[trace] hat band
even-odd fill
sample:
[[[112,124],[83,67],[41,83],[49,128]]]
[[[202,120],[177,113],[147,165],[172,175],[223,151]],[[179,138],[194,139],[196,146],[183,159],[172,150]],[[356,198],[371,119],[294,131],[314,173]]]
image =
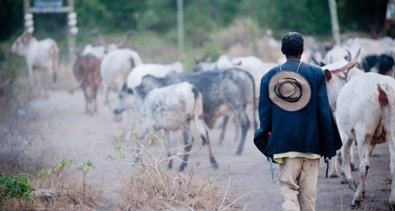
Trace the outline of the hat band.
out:
[[[285,78],[284,77],[285,81],[279,82],[274,86],[274,92],[279,98],[291,103],[295,103],[296,102],[302,97],[303,89],[301,85],[296,79],[287,77],[289,78]],[[291,84],[294,88],[295,91],[291,94],[287,96],[285,96],[281,93],[280,88],[286,83]],[[295,97],[292,96],[296,94],[296,90],[299,89],[301,94]]]

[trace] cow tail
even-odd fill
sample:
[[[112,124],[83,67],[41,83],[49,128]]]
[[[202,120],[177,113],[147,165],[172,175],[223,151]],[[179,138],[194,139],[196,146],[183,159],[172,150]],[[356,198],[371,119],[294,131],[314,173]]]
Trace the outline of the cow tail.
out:
[[[377,84],[378,96],[378,101],[381,106],[385,106],[388,105],[388,99],[387,95],[384,90],[383,90],[379,84]]]
[[[257,92],[255,85],[255,81],[252,75],[250,74],[249,73],[250,77],[251,81],[252,81],[253,95],[252,94],[253,98],[253,113],[254,127],[254,131],[257,130],[257,118],[256,120],[257,112],[256,114],[257,110],[257,102],[256,102],[257,100],[255,96],[256,96],[256,92]]]
[[[256,96],[255,81],[253,76],[248,72],[244,70],[237,68],[237,70],[244,72],[247,76],[251,82],[252,88],[252,92],[253,108],[253,118],[254,130],[257,130],[257,118],[256,120],[257,114],[257,105],[256,100],[257,100],[255,96]]]

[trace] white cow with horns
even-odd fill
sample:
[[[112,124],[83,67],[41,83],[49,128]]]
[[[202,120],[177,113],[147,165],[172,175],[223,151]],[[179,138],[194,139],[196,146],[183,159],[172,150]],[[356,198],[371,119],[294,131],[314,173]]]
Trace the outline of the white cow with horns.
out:
[[[325,74],[329,90],[338,88],[331,86],[334,84],[341,84],[341,88],[336,99],[336,108],[335,115],[343,145],[341,154],[342,156],[342,168],[347,182],[350,188],[355,192],[350,206],[355,207],[359,205],[366,192],[365,182],[370,165],[369,158],[376,144],[387,142],[390,153],[390,166],[392,178],[391,194],[390,195],[389,202],[394,208],[395,204],[395,128],[395,81],[392,77],[380,75],[376,73],[365,73],[353,66],[356,64],[359,51],[356,57],[349,62],[342,68],[330,71],[326,69]],[[350,162],[351,157],[350,148],[355,140],[357,144],[360,161],[359,171],[360,181],[358,184],[353,180],[351,173]]]
[[[31,33],[25,32],[17,38],[12,45],[11,50],[12,52],[25,57],[29,75],[30,85],[36,87],[42,87],[43,83],[47,83],[46,77],[52,76],[52,81],[56,83],[57,76],[57,72],[59,60],[59,49],[57,43],[52,39],[37,40]]]

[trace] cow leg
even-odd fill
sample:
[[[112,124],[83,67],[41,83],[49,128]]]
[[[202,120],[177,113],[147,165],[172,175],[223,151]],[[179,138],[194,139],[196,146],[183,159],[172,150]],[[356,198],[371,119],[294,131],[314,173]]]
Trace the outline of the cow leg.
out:
[[[352,143],[353,145],[353,140],[348,137],[349,136],[344,135],[342,131],[340,131],[341,137],[342,140],[346,140],[345,142],[343,141],[343,145],[341,149],[342,163],[342,169],[345,179],[352,190],[355,191],[356,187],[356,186],[351,174],[350,161],[351,160],[350,155],[350,148]]]
[[[227,125],[229,120],[229,116],[227,115],[225,116],[224,116],[222,125],[221,126],[221,132],[219,142],[220,145],[223,145],[224,143],[224,138]]]
[[[357,134],[357,143],[361,143],[357,145],[358,149],[358,152],[360,160],[360,165],[359,169],[360,177],[360,181],[354,195],[351,205],[353,207],[360,205],[360,203],[365,194],[366,190],[365,183],[369,168],[370,164],[369,163],[369,153],[371,150],[371,145],[372,135],[368,134],[364,135],[360,134]]]
[[[241,137],[238,148],[236,152],[236,155],[241,155],[242,152],[244,147],[244,143],[246,138],[247,132],[249,128],[250,123],[247,115],[245,109],[240,109],[237,111],[237,115],[236,115],[239,119],[241,127]]]
[[[92,91],[91,87],[87,85],[86,87],[87,93],[87,98],[89,113],[90,114],[92,115],[93,113],[92,97]]]
[[[178,170],[180,172],[184,170],[187,165],[187,164],[191,150],[194,140],[194,138],[192,137],[190,137],[190,128],[188,124],[187,129],[185,129],[183,130],[183,134],[184,150],[183,155],[182,162]],[[190,140],[192,141],[189,141]]]
[[[207,130],[204,135],[201,135],[201,137],[207,144],[208,149],[209,153],[209,157],[210,163],[213,169],[218,169],[218,165],[215,158],[214,157],[212,153],[211,145],[209,139]]]
[[[88,85],[87,87],[89,91],[88,93],[89,99],[89,104],[90,114],[93,115],[95,111],[94,110],[94,102],[93,91],[93,87]]]
[[[395,135],[393,130],[386,131],[387,134],[386,141],[388,145],[390,153],[390,171],[392,178],[391,189],[391,193],[389,199],[389,203],[391,206],[391,210],[395,210],[395,145],[393,142],[395,139]]]
[[[92,96],[93,110],[96,114],[98,110],[97,107],[97,96],[98,86],[95,85],[90,87],[92,87],[92,94],[91,92]]]
[[[202,116],[195,116],[195,126],[198,131],[200,134],[203,143],[207,143],[207,145],[209,153],[209,157],[211,165],[213,169],[218,169],[218,165],[212,153],[211,144],[209,138],[208,132],[204,126],[204,122],[203,121]]]
[[[110,88],[106,83],[105,85],[104,83],[103,88],[105,92],[105,95],[104,104],[107,105],[109,104],[109,94]]]
[[[235,116],[233,116],[233,121],[235,125],[235,129],[234,142],[237,142],[240,136],[240,124]]]
[[[357,143],[355,141],[350,147],[350,154],[351,158],[350,156],[351,161],[350,162],[351,170],[354,171],[358,170],[358,168],[356,164],[354,153],[354,150]]]
[[[168,160],[167,161],[167,167],[168,169],[172,169],[173,165],[173,156],[170,149],[171,149],[171,145],[170,132],[167,130],[164,131],[165,135],[165,146],[167,153]]]
[[[329,175],[329,177],[334,178],[340,177],[339,176],[339,172],[338,168],[339,164],[339,159],[341,155],[340,150],[338,150],[336,156],[332,158],[332,164],[330,168]]]
[[[87,88],[85,84],[81,84],[81,88],[83,92],[85,100],[85,113],[89,114],[89,97],[87,92],[88,92]]]

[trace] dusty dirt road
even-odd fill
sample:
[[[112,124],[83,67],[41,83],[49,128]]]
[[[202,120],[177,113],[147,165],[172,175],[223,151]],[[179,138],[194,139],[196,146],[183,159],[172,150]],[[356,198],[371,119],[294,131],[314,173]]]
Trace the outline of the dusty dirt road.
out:
[[[130,163],[117,159],[113,160],[105,159],[111,156],[116,157],[112,141],[126,129],[131,127],[136,121],[131,117],[125,118],[120,122],[114,121],[110,108],[103,105],[103,97],[99,92],[99,113],[93,116],[85,115],[84,110],[84,101],[82,93],[79,91],[71,95],[66,91],[62,90],[50,91],[50,98],[31,101],[26,118],[30,118],[34,123],[35,127],[39,128],[44,139],[32,144],[26,152],[34,157],[46,161],[48,165],[53,165],[63,159],[72,159],[76,163],[81,163],[88,160],[92,161],[95,167],[88,175],[88,180],[101,185],[106,199],[100,209],[105,210],[113,208],[117,190],[121,179],[130,177],[134,171]],[[237,144],[234,140],[234,126],[231,122],[228,130],[226,143],[222,146],[218,144],[219,128],[210,132],[214,154],[219,164],[219,170],[213,170],[209,163],[206,148],[198,144],[194,145],[186,172],[192,168],[196,175],[213,180],[220,187],[225,191],[228,187],[228,199],[232,201],[240,198],[239,204],[249,211],[276,210],[281,210],[281,195],[277,184],[271,180],[271,176],[269,166],[265,159],[255,147],[252,141],[253,131],[249,130],[244,150],[241,156],[235,156]],[[390,185],[386,181],[390,178],[389,167],[389,156],[388,147],[384,144],[376,147],[371,160],[371,166],[367,181],[367,191],[366,198],[362,203],[362,207],[355,210],[388,210],[387,202],[390,192]],[[352,210],[348,208],[353,192],[345,185],[341,185],[339,178],[325,179],[325,164],[321,161],[318,184],[318,193],[316,205],[318,211],[331,211]],[[358,178],[355,171],[353,177]]]

